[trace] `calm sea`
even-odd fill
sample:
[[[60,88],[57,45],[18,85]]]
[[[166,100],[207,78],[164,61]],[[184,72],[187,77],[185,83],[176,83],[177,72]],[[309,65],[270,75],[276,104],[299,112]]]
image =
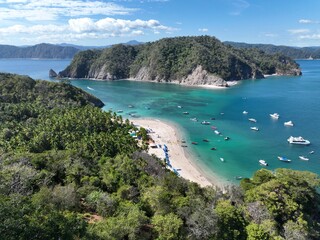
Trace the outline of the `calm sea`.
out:
[[[100,98],[105,104],[105,110],[113,109],[114,111],[123,110],[122,117],[129,117],[129,114],[138,117],[153,117],[170,121],[176,123],[181,129],[183,138],[187,141],[188,149],[194,156],[194,160],[208,175],[215,174],[228,181],[236,183],[235,176],[251,177],[253,172],[261,168],[258,162],[259,159],[265,159],[269,164],[268,169],[287,168],[312,171],[320,174],[320,61],[306,61],[298,61],[304,74],[299,77],[272,77],[260,80],[246,80],[231,88],[214,90],[192,87],[186,87],[170,84],[165,84],[125,81],[104,82],[100,81],[78,80],[72,81],[73,85],[79,87]],[[51,67],[57,71],[63,70],[71,60],[58,60],[0,59],[0,71],[11,72],[28,75],[37,79],[49,79],[48,72]],[[311,141],[311,146],[293,146],[287,143],[287,137],[292,136],[302,136]],[[285,156],[291,159],[291,163],[280,162],[276,156]],[[276,120],[272,119],[269,114],[276,112],[280,114],[280,118]],[[285,127],[283,123],[290,120],[294,121],[294,127]],[[210,127],[216,126],[222,135],[216,135]],[[310,161],[303,161],[299,159],[299,154],[309,157]],[[200,125],[203,120],[210,121],[212,125]],[[255,118],[257,123],[248,122],[248,118]],[[253,126],[259,127],[259,131],[249,130]],[[190,121],[190,118],[198,118],[199,122]],[[225,136],[231,137],[228,141],[223,140]],[[194,140],[199,145],[191,145]],[[213,146],[217,150],[210,150]],[[187,111],[189,115],[182,114]],[[247,111],[247,116],[242,112]],[[224,163],[219,158],[224,158]],[[202,140],[207,138],[208,142]]]

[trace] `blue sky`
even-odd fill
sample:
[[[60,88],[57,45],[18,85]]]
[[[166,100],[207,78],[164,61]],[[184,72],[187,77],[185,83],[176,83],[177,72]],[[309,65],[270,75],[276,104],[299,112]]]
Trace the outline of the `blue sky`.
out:
[[[295,46],[320,46],[320,0],[115,0],[111,1],[103,0],[0,0],[0,44],[21,45],[31,45],[39,43],[69,43],[82,45],[101,46],[128,41],[134,39],[142,42],[153,41],[166,37],[206,35],[214,36],[223,41],[230,41]]]

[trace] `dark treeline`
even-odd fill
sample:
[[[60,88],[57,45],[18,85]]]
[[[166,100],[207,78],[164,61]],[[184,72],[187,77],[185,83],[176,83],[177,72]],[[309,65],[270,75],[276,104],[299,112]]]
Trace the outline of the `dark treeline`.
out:
[[[316,190],[320,183],[317,174],[286,169],[279,169],[274,172],[263,170],[257,171],[251,179],[243,179],[239,187],[235,186],[227,187],[226,191],[210,187],[202,188],[197,184],[181,178],[165,168],[163,161],[143,152],[146,147],[144,140],[139,143],[130,136],[128,132],[137,128],[114,113],[101,111],[101,101],[65,82],[55,83],[33,80],[27,77],[0,73],[0,239],[179,239],[280,239],[319,239],[319,195]],[[140,130],[141,139],[146,139],[145,131]]]

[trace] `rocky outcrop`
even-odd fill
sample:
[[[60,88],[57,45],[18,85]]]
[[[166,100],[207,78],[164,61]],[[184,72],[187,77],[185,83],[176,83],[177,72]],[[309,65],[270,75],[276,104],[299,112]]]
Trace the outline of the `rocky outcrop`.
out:
[[[49,77],[51,78],[55,78],[59,75],[52,69],[50,69],[49,72]]]

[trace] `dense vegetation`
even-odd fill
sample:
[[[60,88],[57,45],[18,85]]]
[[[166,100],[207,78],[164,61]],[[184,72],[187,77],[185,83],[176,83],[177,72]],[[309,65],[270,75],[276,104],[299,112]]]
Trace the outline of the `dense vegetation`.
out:
[[[42,58],[46,59],[50,58],[59,59],[71,59],[78,51],[79,53],[79,49],[69,46],[60,46],[51,44],[47,44],[43,43],[42,44],[38,44],[33,46],[24,47],[20,47],[7,45],[0,45],[0,58]]]
[[[280,55],[268,55],[261,51],[254,50],[243,50],[234,48],[224,44],[214,37],[204,36],[198,37],[183,37],[167,38],[154,42],[136,46],[118,45],[102,50],[93,50],[81,52],[74,57],[72,62],[65,70],[60,72],[60,77],[85,78],[112,79],[135,78],[147,78],[142,80],[173,81],[173,80],[182,81],[189,75],[199,66],[204,70],[210,74],[226,80],[238,80],[252,78],[262,78],[264,74],[270,74],[277,73],[282,74],[297,75],[301,74],[299,67],[294,61],[287,57]]]
[[[319,239],[320,235],[319,222],[319,194],[316,190],[320,183],[316,174],[285,169],[279,169],[274,172],[263,170],[256,172],[252,179],[243,179],[240,187],[231,186],[225,191],[209,187],[202,188],[179,177],[164,168],[163,161],[141,151],[144,145],[139,145],[128,133],[134,126],[112,112],[104,112],[97,106],[96,99],[66,83],[52,83],[41,81],[34,81],[27,77],[0,73],[0,239],[168,239],[215,239],[219,240],[242,239]]]
[[[310,57],[314,59],[319,59],[320,57],[320,47],[296,47],[282,46],[278,46],[270,44],[250,44],[246,43],[230,42],[225,42],[225,44],[227,44],[237,48],[244,49],[250,49],[254,48],[262,51],[268,54],[281,54],[285,56],[289,57],[293,59],[309,59]]]

